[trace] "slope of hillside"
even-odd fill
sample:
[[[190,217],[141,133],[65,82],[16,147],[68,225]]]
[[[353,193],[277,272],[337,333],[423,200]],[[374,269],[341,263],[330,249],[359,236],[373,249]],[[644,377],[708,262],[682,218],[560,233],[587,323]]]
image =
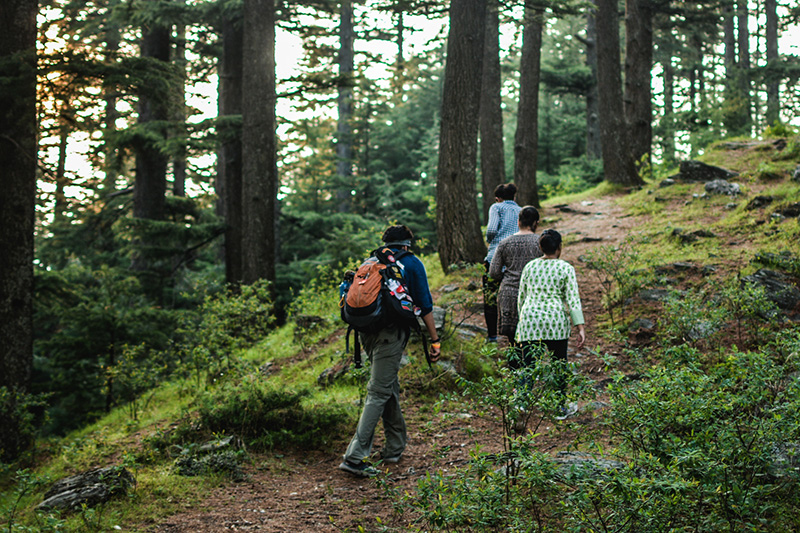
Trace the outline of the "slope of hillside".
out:
[[[355,405],[350,405],[351,420],[333,440],[305,450],[275,449],[269,453],[248,451],[237,481],[218,475],[192,477],[174,476],[174,463],[154,453],[152,443],[196,417],[186,384],[156,394],[142,413],[144,418],[133,424],[121,414],[61,442],[42,445],[39,473],[48,472],[54,478],[90,467],[125,464],[137,473],[138,485],[129,498],[110,503],[71,522],[75,530],[100,531],[115,529],[130,531],[217,532],[236,530],[287,531],[401,531],[413,529],[420,513],[399,501],[432,474],[450,475],[474,461],[475,450],[500,455],[508,449],[497,409],[478,409],[454,396],[440,400],[437,393],[456,388],[448,368],[464,370],[467,361],[482,358],[485,365],[503,357],[480,340],[483,319],[476,306],[480,282],[477,269],[432,277],[443,280],[435,289],[435,301],[448,303],[451,323],[459,323],[444,344],[444,363],[428,374],[417,358],[401,372],[402,402],[409,430],[409,446],[400,464],[379,466],[384,473],[376,479],[356,479],[336,468],[354,427]],[[704,183],[649,184],[643,190],[627,193],[600,188],[580,196],[549,202],[542,210],[542,229],[554,228],[565,234],[564,258],[576,267],[587,322],[588,344],[571,358],[580,374],[600,385],[581,400],[579,414],[561,423],[546,417],[527,442],[536,450],[552,456],[564,451],[597,450],[609,437],[602,424],[608,408],[608,391],[602,386],[616,376],[635,380],[655,355],[665,326],[663,295],[671,291],[712,291],[741,276],[752,274],[760,265],[754,263],[758,254],[789,252],[789,266],[800,262],[800,200],[800,182],[791,180],[794,162],[775,148],[759,144],[709,152],[706,160],[740,173],[741,194],[735,197],[707,194]],[[247,356],[254,367],[253,379],[272,379],[257,369],[272,365],[285,371],[294,368],[312,369],[314,377],[345,348],[342,328],[316,342],[299,341],[284,329]],[[31,494],[21,498],[14,520],[38,531],[59,530],[43,517],[34,518],[30,510],[40,499],[45,486],[29,486]],[[616,265],[624,282],[646,281],[646,286],[636,286],[615,311],[613,323],[605,305],[608,295],[607,278]],[[797,331],[800,308],[780,312],[788,320],[772,328]],[[331,401],[352,404],[355,387],[331,391]],[[271,352],[297,341],[301,347],[282,359],[271,358]],[[4,509],[11,509],[17,487],[5,484]],[[725,347],[743,339],[727,337],[714,341]],[[382,438],[379,426],[374,449],[379,449]],[[797,286],[800,269],[788,277]],[[637,269],[653,274],[638,277]]]

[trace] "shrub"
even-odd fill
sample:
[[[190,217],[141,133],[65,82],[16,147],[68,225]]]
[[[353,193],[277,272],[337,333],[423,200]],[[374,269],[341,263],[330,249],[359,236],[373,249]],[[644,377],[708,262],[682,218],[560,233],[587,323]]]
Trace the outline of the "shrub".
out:
[[[236,384],[225,384],[198,397],[198,410],[202,426],[210,432],[236,435],[248,440],[250,445],[257,449],[288,448],[312,449],[329,443],[345,430],[343,424],[350,422],[352,417],[343,405],[304,405],[303,400],[310,399],[311,391],[307,389],[295,390],[284,388],[278,389],[264,383],[256,376],[248,376]]]
[[[622,314],[629,299],[633,297],[641,288],[652,281],[653,275],[650,269],[636,268],[639,261],[639,255],[632,241],[628,239],[618,246],[603,246],[591,251],[580,258],[596,276],[601,285],[603,293],[603,304],[609,314],[613,328],[615,324],[615,313],[618,308]]]

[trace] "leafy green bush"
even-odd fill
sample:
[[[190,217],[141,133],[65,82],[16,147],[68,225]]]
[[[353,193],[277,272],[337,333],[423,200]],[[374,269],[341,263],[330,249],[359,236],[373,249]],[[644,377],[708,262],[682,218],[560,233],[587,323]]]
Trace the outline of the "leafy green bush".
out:
[[[665,300],[663,311],[659,318],[659,334],[663,342],[668,345],[685,343],[695,346],[700,346],[713,344],[720,334],[726,314],[721,306],[713,304],[708,294],[703,291],[690,291],[682,293],[674,292]]]
[[[703,370],[687,356],[683,365],[653,368],[639,383],[627,384],[620,381],[609,388],[612,405],[608,425],[614,437],[621,441],[623,450],[641,469],[669,471],[683,489],[670,497],[691,499],[692,503],[684,502],[685,510],[692,513],[684,517],[696,531],[794,530],[800,518],[797,511],[800,501],[800,478],[797,467],[800,448],[800,382],[790,375],[798,370],[796,362],[790,366],[777,365],[769,353],[737,353],[730,353],[722,363]]]
[[[652,281],[653,275],[650,269],[637,268],[640,261],[638,252],[632,240],[628,239],[618,246],[602,246],[585,254],[581,259],[589,269],[593,272],[600,283],[603,294],[603,304],[609,314],[613,328],[616,324],[616,311],[624,312],[627,301],[643,287]]]
[[[41,410],[45,403],[43,395],[33,395],[14,389],[0,386],[0,425],[3,429],[0,433],[0,464],[7,463],[17,459],[21,453],[28,449],[34,441],[36,432],[35,416],[33,412]]]
[[[234,356],[240,350],[250,346],[264,338],[272,329],[275,319],[273,312],[273,305],[268,282],[262,280],[249,285],[243,285],[237,290],[230,289],[224,293],[208,295],[196,313],[188,314],[182,325],[177,331],[180,340],[174,347],[189,371],[194,375],[198,385],[204,381],[213,381],[235,369],[239,361]]]
[[[304,405],[303,400],[310,400],[311,390],[305,389],[296,391],[285,388],[279,389],[264,383],[259,376],[248,376],[236,384],[225,384],[198,397],[198,410],[202,426],[210,432],[236,435],[247,440],[254,448],[263,450],[275,448],[297,448],[310,449],[326,445],[346,431],[344,424],[350,424],[353,414],[343,405]]]

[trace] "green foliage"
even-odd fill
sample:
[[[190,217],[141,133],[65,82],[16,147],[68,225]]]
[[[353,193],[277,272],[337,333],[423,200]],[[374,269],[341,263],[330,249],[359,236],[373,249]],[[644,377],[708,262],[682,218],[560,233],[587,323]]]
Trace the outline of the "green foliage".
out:
[[[787,250],[783,250],[777,253],[769,252],[758,252],[755,256],[754,261],[767,267],[783,271],[794,277],[800,278],[800,257]]]
[[[262,339],[272,329],[275,319],[269,282],[262,280],[249,285],[242,285],[236,290],[230,287],[226,293],[208,295],[196,313],[189,314],[177,332],[181,341],[176,347],[186,367],[194,376],[198,385],[205,381],[212,381],[234,370],[237,365],[236,353]]]
[[[63,522],[55,518],[36,515],[37,524],[33,526],[26,526],[17,520],[18,514],[22,511],[20,507],[24,499],[51,482],[46,475],[40,475],[28,469],[17,470],[13,480],[14,486],[0,508],[0,513],[3,523],[1,533],[10,533],[62,531]]]
[[[14,389],[0,386],[0,426],[3,430],[0,434],[0,465],[17,459],[21,453],[28,449],[34,441],[37,428],[35,412],[40,412],[45,403],[45,395],[33,395]]]
[[[631,239],[627,239],[618,246],[602,246],[590,251],[582,257],[583,262],[594,274],[600,283],[603,294],[603,304],[611,319],[612,327],[616,325],[616,311],[623,313],[627,302],[642,287],[650,283],[653,277],[650,269],[637,268],[641,262],[636,244]]]
[[[343,425],[351,420],[345,408],[339,405],[304,405],[303,400],[312,396],[309,389],[292,390],[283,387],[279,388],[263,382],[261,376],[247,376],[240,383],[223,385],[198,397],[198,410],[202,426],[212,432],[238,435],[247,440],[252,448],[260,450],[299,448],[304,449],[315,448],[329,443],[344,430]]]
[[[667,344],[678,344],[685,343],[696,346],[702,343],[713,344],[720,333],[726,316],[725,312],[719,305],[714,305],[708,294],[702,291],[693,291],[686,293],[674,293],[665,301],[663,313],[659,316],[659,331],[662,338]]]
[[[76,427],[111,407],[115,400],[113,386],[106,371],[117,364],[127,346],[146,345],[151,351],[165,348],[178,320],[177,313],[151,305],[141,293],[139,281],[126,270],[106,267],[92,270],[75,265],[62,270],[37,271],[34,319],[37,324],[35,343],[33,392],[51,393],[50,422],[45,431],[58,432]]]
[[[693,356],[688,352],[679,366],[652,368],[642,381],[630,384],[619,381],[610,388],[612,406],[608,426],[634,462],[654,473],[665,470],[678,478],[685,490],[676,491],[671,497],[679,499],[686,516],[679,517],[698,531],[742,530],[760,530],[767,526],[771,530],[791,530],[797,522],[798,488],[800,481],[796,468],[798,453],[796,436],[800,430],[798,382],[788,376],[797,370],[796,362],[786,366],[777,364],[769,352],[748,353],[732,352],[719,364],[703,370],[692,362]]]

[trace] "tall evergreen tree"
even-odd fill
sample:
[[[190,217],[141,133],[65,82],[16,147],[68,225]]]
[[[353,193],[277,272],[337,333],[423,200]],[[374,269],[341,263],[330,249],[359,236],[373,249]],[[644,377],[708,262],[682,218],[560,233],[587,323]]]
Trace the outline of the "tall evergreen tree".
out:
[[[652,127],[652,96],[651,92],[652,80],[651,74],[653,62],[653,0],[626,0],[625,21],[626,48],[625,61],[625,115],[629,130],[630,148],[635,161],[649,165],[651,161]]]
[[[499,27],[500,11],[500,4],[498,0],[489,0],[487,8],[486,28],[483,58],[480,112],[480,153],[482,185],[482,209],[483,221],[488,220],[489,209],[494,202],[494,188],[505,181],[505,156],[503,136],[503,125],[501,92],[502,82],[500,63]]]
[[[452,0],[450,7],[450,21],[442,105],[439,159],[437,177],[437,227],[440,261],[445,272],[456,263],[479,263],[484,256],[486,249],[481,232],[477,205],[475,201],[476,184],[477,142],[482,62],[474,59],[482,58],[485,32],[486,0]]]
[[[159,220],[164,218],[165,212],[166,174],[168,158],[164,150],[169,118],[169,98],[165,96],[165,91],[158,92],[145,81],[142,85],[139,101],[138,132],[136,144],[136,179],[134,191],[134,216],[141,219]],[[171,43],[171,28],[157,16],[152,16],[145,24],[142,31],[141,56],[165,65],[169,64]],[[155,78],[149,78],[149,82],[156,82]],[[157,82],[164,83],[164,79]]]
[[[244,0],[243,78],[242,169],[243,178],[242,199],[242,254],[243,282],[249,284],[262,279],[274,282],[277,250],[276,235],[278,177],[277,168],[275,48],[275,0]]]
[[[541,2],[529,0],[525,2],[523,26],[523,41],[520,65],[520,89],[514,147],[514,181],[517,187],[517,201],[524,205],[540,206],[537,182],[537,163],[539,127],[539,88],[541,73],[541,53],[544,16],[544,7]]]
[[[10,392],[0,404],[0,460],[10,462],[27,444],[21,434],[20,418],[13,415],[16,394],[27,391],[30,383],[33,358],[33,301],[34,213],[36,197],[36,164],[37,158],[36,129],[36,18],[38,6],[36,0],[7,0],[0,4],[0,170],[0,242],[0,355],[0,387]]]
[[[233,11],[223,11],[221,24],[222,40],[222,48],[219,68],[218,115],[220,144],[218,152],[216,192],[219,198],[218,208],[225,225],[224,253],[226,281],[233,284],[240,283],[242,279],[242,129],[241,121],[243,92],[242,88],[244,51],[243,44],[243,23],[241,9]]]
[[[625,186],[641,185],[643,181],[637,172],[633,155],[629,147],[628,128],[624,115],[620,60],[618,4],[616,0],[597,0],[597,14],[598,90],[600,105],[600,117],[604,173],[606,181]]]
[[[338,115],[336,144],[337,148],[337,176],[339,180],[337,195],[339,204],[338,208],[339,212],[349,212],[352,186],[353,144],[352,134],[354,53],[353,9],[351,0],[342,0],[340,10],[339,41],[339,53],[338,57],[339,75],[337,82],[338,90]]]
[[[777,0],[764,0],[764,8],[766,21],[765,30],[765,42],[767,67],[768,71],[777,68],[779,59],[778,46],[778,27]],[[768,125],[772,125],[776,123],[780,120],[780,82],[776,74],[768,73],[766,84],[767,100],[766,121]]]

